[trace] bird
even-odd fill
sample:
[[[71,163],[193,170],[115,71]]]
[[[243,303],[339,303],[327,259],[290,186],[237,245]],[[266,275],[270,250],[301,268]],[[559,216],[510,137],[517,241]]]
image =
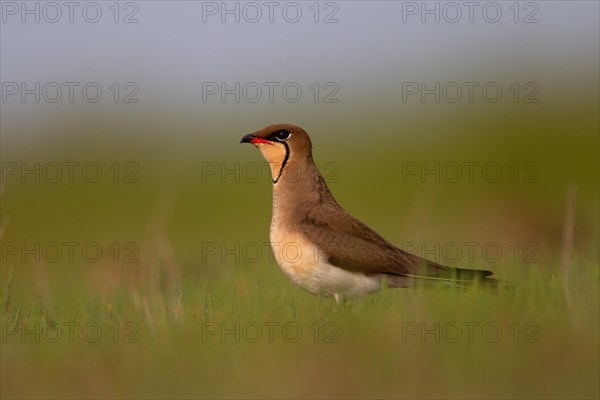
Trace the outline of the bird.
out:
[[[270,168],[272,184],[272,213],[270,229],[270,242],[275,259],[282,270],[294,283],[314,294],[325,297],[334,297],[337,303],[376,292],[384,288],[408,288],[426,284],[444,284],[452,286],[467,287],[474,283],[494,281],[491,271],[448,267],[405,251],[393,245],[374,230],[342,208],[334,197],[314,162],[312,152],[312,142],[307,132],[299,126],[284,123],[270,125],[242,137],[240,142],[252,144],[260,151]]]

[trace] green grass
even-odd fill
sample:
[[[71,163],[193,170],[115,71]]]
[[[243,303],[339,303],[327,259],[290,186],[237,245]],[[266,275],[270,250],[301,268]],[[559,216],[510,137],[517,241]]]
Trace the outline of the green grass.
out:
[[[214,280],[186,275],[180,297],[163,289],[154,292],[139,283],[137,293],[124,283],[105,297],[82,290],[72,297],[56,296],[49,304],[23,296],[17,289],[21,274],[15,272],[8,309],[3,318],[2,367],[2,398],[154,398],[229,397],[462,398],[591,398],[598,397],[598,333],[599,266],[579,266],[569,279],[570,302],[566,302],[562,276],[512,265],[506,275],[512,286],[496,294],[486,290],[426,289],[391,289],[338,307],[333,300],[315,297],[290,284],[273,265],[241,264]],[[35,343],[35,334],[12,333],[13,323],[38,332],[41,342]],[[81,329],[90,322],[103,331],[95,343],[96,329]],[[71,339],[67,328],[69,322],[79,322]],[[64,331],[55,341],[55,323]],[[9,292],[3,287],[3,310]]]
[[[115,263],[109,250],[99,262],[68,261],[39,263],[12,256],[0,266],[2,328],[0,393],[3,398],[415,398],[599,398],[599,218],[598,106],[596,98],[515,110],[425,107],[420,113],[405,112],[401,120],[377,108],[386,102],[373,103],[373,116],[344,109],[343,118],[320,118],[305,113],[319,166],[333,161],[338,169],[330,188],[342,206],[396,244],[497,243],[503,251],[503,258],[490,264],[479,250],[471,258],[466,252],[450,265],[490,269],[510,287],[503,291],[435,289],[389,290],[338,307],[332,299],[320,299],[293,285],[273,262],[268,244],[271,197],[268,175],[257,182],[215,177],[202,181],[202,163],[261,163],[258,152],[238,144],[241,135],[270,121],[216,118],[205,124],[203,114],[165,121],[160,111],[121,119],[102,112],[74,120],[71,114],[39,128],[40,136],[31,136],[23,124],[10,136],[2,138],[2,162],[94,161],[106,166],[131,161],[138,163],[140,183],[125,184],[106,179],[97,184],[20,182],[11,178],[4,187],[0,220],[7,224],[2,243],[99,242],[106,251],[113,242],[139,244],[139,263]],[[401,170],[403,162],[499,162],[507,178],[494,184],[478,179],[472,183],[402,181]],[[572,259],[567,280],[561,267],[566,189],[573,183],[577,190]],[[261,245],[262,253],[255,263],[240,253],[206,255],[204,244],[223,245],[229,249],[251,243]],[[513,182],[510,165],[535,162],[539,167],[536,183]],[[303,329],[296,343],[282,333],[282,327]],[[52,344],[42,334],[52,335],[53,324],[63,327],[62,336]],[[102,329],[98,342],[88,342],[94,331],[80,332],[83,325]],[[14,326],[40,333],[40,343],[36,343],[34,334],[9,333]],[[79,323],[71,343],[67,329],[70,323]],[[239,332],[239,342],[232,332],[221,338],[223,328]],[[525,245],[535,243],[533,261]],[[254,343],[254,333],[258,325],[263,335]],[[269,326],[274,326],[274,340],[268,340]],[[434,331],[422,338],[423,328]],[[455,343],[457,326],[462,334]],[[498,326],[503,332],[494,340]]]

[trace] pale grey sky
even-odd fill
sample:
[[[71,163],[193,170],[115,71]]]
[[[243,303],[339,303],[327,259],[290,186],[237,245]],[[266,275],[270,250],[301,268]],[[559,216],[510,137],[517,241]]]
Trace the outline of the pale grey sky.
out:
[[[165,113],[198,109],[211,110],[207,117],[222,118],[218,109],[223,109],[219,93],[202,98],[203,83],[214,82],[234,87],[235,82],[257,84],[264,91],[256,104],[243,100],[255,113],[267,113],[275,106],[292,106],[282,97],[281,88],[287,83],[297,83],[303,91],[302,100],[293,106],[310,105],[316,89],[321,102],[328,93],[338,100],[337,111],[356,106],[380,95],[401,98],[402,82],[500,82],[506,92],[511,81],[543,83],[546,93],[559,93],[578,79],[596,79],[591,85],[597,85],[598,57],[598,1],[464,2],[339,1],[335,2],[226,2],[227,14],[222,2],[181,1],[141,1],[116,3],[111,1],[65,3],[61,2],[20,2],[2,1],[1,54],[1,81],[31,84],[55,82],[64,87],[64,82],[97,82],[103,90],[101,103],[116,95],[111,83],[120,82],[119,100],[134,89],[123,87],[128,81],[137,84],[138,112],[146,106],[162,106]],[[23,105],[18,94],[6,94],[13,88],[4,86],[2,107],[3,135],[11,135],[11,126],[48,117],[48,113],[73,110],[64,97],[56,103],[32,104],[30,95]],[[265,82],[278,82],[274,104],[267,101],[268,91]],[[246,97],[254,97],[253,87],[247,87]],[[84,102],[76,90],[75,103]],[[337,86],[324,87],[331,81]]]

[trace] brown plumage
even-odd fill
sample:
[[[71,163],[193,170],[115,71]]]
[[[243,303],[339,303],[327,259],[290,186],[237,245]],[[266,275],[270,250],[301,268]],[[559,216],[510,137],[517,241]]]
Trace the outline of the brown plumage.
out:
[[[334,295],[336,299],[368,293],[380,289],[382,278],[387,278],[390,287],[403,287],[415,285],[415,280],[436,280],[459,285],[475,280],[493,281],[485,277],[493,274],[489,271],[464,269],[447,267],[406,252],[396,247],[372,229],[345,211],[336,201],[314,163],[312,156],[312,145],[308,134],[300,127],[288,123],[268,126],[252,134],[244,136],[241,141],[255,144],[270,164],[273,183],[273,217],[271,225],[271,242],[279,265],[295,282],[313,292],[328,295]],[[302,257],[298,260],[289,260],[281,254],[282,246],[296,244],[303,252],[318,254],[318,259]]]

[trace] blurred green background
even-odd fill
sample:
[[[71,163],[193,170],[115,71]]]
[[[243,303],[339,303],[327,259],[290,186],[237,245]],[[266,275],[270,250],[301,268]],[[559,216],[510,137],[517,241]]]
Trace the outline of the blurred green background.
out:
[[[337,2],[337,24],[314,24],[309,3],[301,3],[306,17],[299,22],[221,23],[217,17],[202,23],[202,2],[138,2],[137,24],[116,24],[106,17],[98,23],[21,23],[9,15],[2,25],[2,82],[99,82],[105,91],[101,102],[21,102],[17,95],[1,103],[2,220],[2,398],[232,397],[407,398],[593,398],[599,395],[598,315],[599,147],[598,3],[538,2],[537,24],[514,23],[509,3],[500,3],[505,17],[498,23],[421,23],[418,17],[402,21],[402,2]],[[340,204],[396,245],[451,265],[490,269],[511,287],[505,291],[393,290],[341,305],[305,293],[282,275],[268,247],[272,189],[266,165],[255,148],[239,144],[240,137],[277,121],[298,124],[311,134],[315,159]],[[203,102],[202,82],[271,82],[296,82],[305,90],[301,102],[219,100],[218,96]],[[500,101],[433,101],[432,96],[403,98],[404,83],[495,82],[504,90]],[[304,332],[296,344],[281,336],[252,343],[245,337],[206,335],[208,329],[238,324],[298,323]],[[501,340],[493,343],[478,333],[473,341],[406,334],[406,328],[470,322],[501,326]],[[37,329],[72,322],[97,322],[104,330],[99,343],[88,343],[78,330],[73,344],[63,336],[55,343],[11,332],[14,327]],[[77,166],[71,183],[65,173],[57,183],[20,174],[23,166],[95,162],[103,171],[97,183],[86,182]],[[462,178],[455,182],[447,175],[406,175],[409,167],[461,165]],[[112,102],[110,84],[136,82],[138,103]],[[337,84],[336,103],[314,102],[309,87],[315,82]],[[54,263],[19,251],[58,242],[63,253]],[[516,82],[521,91],[528,82],[538,87],[535,104],[514,99],[510,87]],[[503,176],[495,183],[477,167],[471,181],[465,163],[498,165]],[[136,343],[112,340],[116,322],[122,335],[128,322],[134,324]],[[103,256],[89,263],[80,250],[86,243],[99,244]],[[561,258],[571,242],[563,232],[572,223],[572,250],[566,264]],[[457,243],[462,252],[454,258],[438,249]],[[500,249],[501,256],[492,260],[481,248],[487,244]],[[77,242],[73,260],[68,259],[64,242]],[[41,35],[47,38],[45,46],[30,40]],[[324,343],[329,328],[337,341]],[[574,206],[574,218],[564,218],[569,206]],[[472,255],[465,243],[476,242]]]

